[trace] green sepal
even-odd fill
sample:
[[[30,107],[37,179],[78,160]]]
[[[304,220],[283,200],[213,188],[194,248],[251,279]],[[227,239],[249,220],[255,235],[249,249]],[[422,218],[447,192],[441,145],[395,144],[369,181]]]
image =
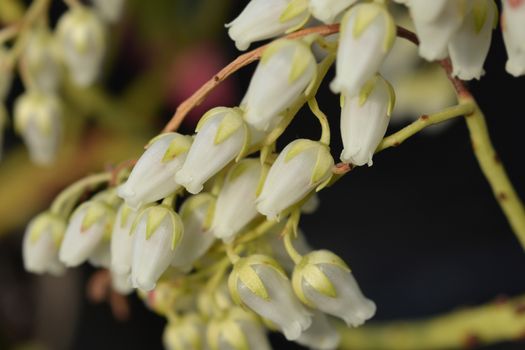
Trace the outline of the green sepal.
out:
[[[340,105],[341,110],[344,107],[345,103],[345,96],[342,94],[340,94],[340,100],[339,98]]]
[[[358,99],[359,106],[363,106],[366,102],[367,101],[369,96],[375,88],[379,78],[378,75],[375,75],[364,84],[359,93],[359,101]]]
[[[318,192],[320,191],[329,185],[331,180],[333,176],[333,174],[329,174],[331,175],[327,177],[327,178],[316,187],[315,191]]]
[[[106,216],[110,217],[115,215],[115,211],[111,206],[104,202],[100,200],[92,200],[81,205],[77,210],[79,210],[84,207],[88,207],[86,211],[85,215],[81,224],[81,232],[84,232],[90,229],[97,221],[102,220]]]
[[[384,82],[386,84],[388,95],[389,93],[389,100],[387,108],[387,115],[389,118],[392,114],[395,106],[396,100],[396,96],[395,91],[391,83],[382,77],[381,78]]]
[[[293,146],[288,150],[285,156],[284,160],[285,164],[297,156],[301,153],[311,148],[316,147],[318,146],[318,142],[306,139],[301,139],[296,141],[295,141]]]
[[[319,143],[320,148],[317,153],[316,163],[313,170],[311,178],[311,183],[316,184],[316,183],[325,181],[325,177],[330,177],[331,171],[334,164],[333,158],[330,153],[328,146],[323,145]]]
[[[211,118],[223,113],[228,113],[231,109],[232,108],[224,107],[215,107],[206,112],[200,119],[194,131],[198,133],[202,128],[209,120]]]
[[[237,111],[231,110],[225,114],[223,118],[220,122],[217,129],[214,140],[214,144],[217,145],[223,142],[233,135],[237,130],[245,125],[241,115]]]
[[[495,29],[497,28],[499,19],[499,10],[495,1],[491,0],[490,1],[490,6],[492,6],[494,11],[493,18],[492,28]]]
[[[213,200],[209,202],[209,205],[202,225],[204,230],[208,230],[212,227],[213,220],[215,213],[216,204],[216,200],[214,197]]]
[[[291,45],[294,43],[290,40],[286,39],[279,39],[269,44],[267,48],[264,51],[261,57],[260,62],[262,64],[266,64],[275,53],[279,51],[286,46]]]
[[[291,70],[289,76],[289,80],[291,84],[298,79],[306,70],[310,64],[315,64],[315,59],[306,44],[297,41],[297,46],[294,52],[292,59],[292,63]]]
[[[267,164],[263,164],[262,166],[261,175],[257,186],[256,193],[256,197],[258,197],[261,193],[264,187],[264,185],[265,181],[270,169],[270,166]]]
[[[125,227],[130,215],[133,210],[127,205],[124,202],[122,205],[121,218],[120,223],[119,223],[121,228],[123,228]]]
[[[189,136],[185,136],[181,135],[174,138],[170,143],[161,161],[163,163],[169,162],[182,154],[187,153],[190,148],[192,143],[192,138]]]
[[[146,220],[146,233],[145,237],[148,241],[150,238],[157,229],[168,214],[170,209],[162,205],[149,208],[149,210],[142,215],[147,215]]]
[[[306,11],[308,10],[308,0],[291,0],[285,10],[280,14],[279,21],[282,23],[286,22],[300,15]]]
[[[348,11],[342,20],[343,25],[341,31],[346,31],[346,24],[350,16],[355,16],[354,25],[352,29],[352,34],[355,39],[358,39],[362,34],[377,17],[382,15],[385,22],[385,27],[386,33],[383,44],[383,49],[385,53],[391,48],[395,40],[397,33],[397,29],[394,20],[388,11],[386,7],[380,4],[372,3],[363,3],[365,4],[358,5]]]
[[[61,217],[48,212],[43,212],[33,219],[30,224],[29,239],[32,244],[36,243],[44,232],[45,230],[50,229],[52,238],[56,246],[59,247],[64,235],[66,228],[66,223]]]
[[[243,121],[244,134],[245,136],[243,141],[243,145],[240,151],[235,160],[237,162],[239,161],[250,153],[252,152],[250,145],[251,143],[251,136],[249,130],[248,124]]]
[[[474,27],[476,34],[480,33],[487,19],[488,13],[488,3],[485,1],[474,1],[472,5],[472,14],[474,22]]]

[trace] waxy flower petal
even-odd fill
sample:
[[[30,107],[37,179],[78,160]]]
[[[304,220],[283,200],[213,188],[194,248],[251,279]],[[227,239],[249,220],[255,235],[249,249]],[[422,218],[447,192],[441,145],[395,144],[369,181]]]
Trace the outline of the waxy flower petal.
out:
[[[55,38],[47,29],[35,29],[30,35],[23,56],[23,63],[27,69],[27,72],[35,86],[43,92],[52,93],[56,91],[61,77],[60,59],[57,44]]]
[[[353,4],[357,3],[357,0],[309,0],[309,9],[313,16],[319,20],[327,24],[334,23],[344,10],[348,9]]]
[[[133,247],[133,237],[131,234],[131,229],[138,212],[129,207],[127,204],[123,203],[118,210],[113,227],[111,238],[111,270],[120,275],[129,274],[131,270]]]
[[[311,349],[320,350],[334,350],[339,346],[341,337],[335,327],[326,316],[326,315],[319,311],[314,310],[313,313],[311,326],[305,331],[301,335],[295,342]]]
[[[525,74],[525,1],[503,0],[502,31],[505,44],[507,51],[508,59],[506,65],[507,72],[517,77]]]

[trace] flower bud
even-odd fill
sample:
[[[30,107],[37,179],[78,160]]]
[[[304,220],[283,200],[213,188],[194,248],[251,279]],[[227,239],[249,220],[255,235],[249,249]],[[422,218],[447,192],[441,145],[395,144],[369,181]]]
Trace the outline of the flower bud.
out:
[[[285,110],[293,104],[315,79],[317,71],[315,59],[309,47],[301,41],[281,39],[271,44],[265,51],[252,77],[247,91],[240,106],[245,110],[244,118],[253,128],[265,131],[271,129],[276,126],[283,117]]]
[[[309,9],[313,16],[317,19],[327,24],[334,23],[343,11],[349,8],[349,7],[357,2],[357,0],[309,0]]]
[[[256,217],[258,213],[255,202],[257,189],[262,173],[262,167],[258,159],[245,159],[234,165],[228,173],[217,199],[217,203],[213,219],[212,230],[215,236],[228,242],[232,240],[237,233]]]
[[[340,340],[340,335],[324,313],[317,311],[313,311],[312,324],[295,342],[311,349],[320,350],[334,350],[339,346]]]
[[[349,97],[345,96],[342,102],[341,119],[340,123],[341,135],[344,148],[340,157],[343,162],[360,166],[366,164],[370,166],[373,164],[372,158],[374,153],[386,132],[395,101],[395,94],[390,84],[380,76],[376,76],[367,82],[361,90],[360,94],[354,97]]]
[[[133,226],[132,233],[134,236],[133,259],[132,264],[132,282],[134,287],[148,291],[154,288],[159,278],[169,266],[173,258],[175,249],[176,249],[183,235],[183,226],[179,216],[168,205],[159,205],[144,209],[137,217]]]
[[[505,46],[507,51],[508,59],[506,65],[507,72],[517,77],[525,74],[525,2],[521,1],[503,0],[502,30]]]
[[[271,220],[276,219],[280,213],[302,199],[313,190],[317,188],[318,190],[325,186],[330,179],[332,174],[331,170],[334,164],[334,161],[331,155],[328,147],[320,142],[304,139],[298,139],[287,145],[279,155],[275,162],[270,169],[265,181],[260,195],[257,200],[257,208],[260,213],[267,216]]]
[[[364,84],[377,73],[393,44],[396,36],[396,28],[394,20],[385,7],[375,3],[364,3],[352,7],[345,15],[342,22],[336,65],[336,77],[330,86],[332,91],[349,96],[357,95]]]
[[[14,118],[15,128],[19,134],[23,137],[25,143],[28,148],[31,161],[40,165],[48,165],[54,161],[61,140],[62,130],[62,110],[60,102],[54,95],[44,94],[37,91],[29,91],[17,98],[14,108]]]
[[[116,218],[113,227],[111,238],[111,270],[118,274],[129,274],[131,270],[133,247],[133,237],[131,234],[131,229],[138,212],[130,208],[127,204],[122,203],[116,215]]]
[[[182,320],[176,320],[173,322],[169,322],[164,331],[163,336],[163,343],[166,350],[202,350],[207,349],[205,338],[205,325],[201,318],[194,314],[186,315]]]
[[[483,66],[489,50],[492,36],[492,30],[497,22],[497,7],[494,0],[479,0],[474,2],[472,10],[468,13],[459,29],[453,36],[449,43],[448,48],[453,69],[452,75],[464,80],[479,79],[484,73]]]
[[[166,133],[158,136],[151,140],[147,146],[145,151],[136,164],[126,182],[118,188],[118,193],[132,209],[137,210],[143,205],[152,203],[168,196],[177,190],[180,186],[174,179],[175,173],[180,170],[186,158],[187,153],[191,145],[191,137],[182,135],[177,133]]]
[[[5,46],[0,44],[0,102],[4,102],[8,94],[12,84],[13,76],[12,68],[9,61],[9,56],[8,51]]]
[[[93,0],[93,4],[98,15],[105,21],[110,23],[114,23],[118,21],[121,17],[124,5],[125,0]]]
[[[65,231],[66,226],[63,219],[45,211],[30,221],[25,232],[23,242],[23,260],[25,269],[30,272],[39,274],[48,273],[55,275],[61,275],[65,270],[65,266],[58,260],[58,250]]]
[[[201,191],[204,183],[227,165],[232,160],[242,154],[249,142],[249,137],[246,125],[239,110],[235,108],[217,107],[207,112],[201,119],[196,128],[197,133],[181,170],[178,171],[175,176],[175,181],[185,187],[190,193],[195,194]]]
[[[82,204],[73,212],[66,229],[65,235],[59,250],[59,258],[66,266],[71,267],[78,266],[87,260],[95,251],[104,239],[109,239],[115,216],[115,212],[112,206],[101,200],[93,199]]]
[[[57,90],[60,78],[60,66],[58,49],[54,38],[48,29],[40,29],[32,32],[29,38],[23,57],[23,62],[26,66],[28,73],[38,89],[44,92],[53,93]]]
[[[307,5],[307,0],[251,0],[238,17],[226,25],[230,38],[235,41],[236,47],[240,50],[246,50],[252,42],[263,40],[275,37],[300,27],[308,20],[309,16]]]
[[[296,294],[305,304],[328,314],[341,318],[350,326],[356,327],[361,325],[375,314],[376,308],[375,304],[364,296],[349,269],[347,265],[337,256],[331,252],[324,250],[319,250],[308,254],[297,264],[292,277],[293,288]]]
[[[92,10],[82,6],[74,6],[67,11],[59,20],[57,26],[57,33],[62,52],[62,56],[75,84],[81,87],[85,87],[94,83],[100,73],[103,59],[106,49],[106,32],[103,24]]]
[[[242,258],[236,262],[228,281],[231,295],[236,304],[242,304],[254,311],[254,312],[276,324],[282,331],[288,340],[295,340],[311,325],[311,316],[307,309],[303,307],[294,294],[289,280],[280,266],[270,257],[262,255],[253,255],[246,258]]]
[[[184,229],[184,233],[172,259],[171,265],[185,271],[190,270],[197,259],[204,255],[215,241],[215,237],[209,228],[215,205],[215,198],[211,195],[207,193],[203,193],[189,197],[184,203],[179,210],[179,214],[183,224]]]

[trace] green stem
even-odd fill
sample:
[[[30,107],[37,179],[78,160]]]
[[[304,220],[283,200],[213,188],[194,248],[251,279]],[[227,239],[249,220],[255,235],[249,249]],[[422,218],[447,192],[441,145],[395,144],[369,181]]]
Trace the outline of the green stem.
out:
[[[330,136],[331,138],[330,130],[330,126],[328,122],[327,116],[320,109],[318,103],[315,97],[308,100],[308,105],[311,110],[318,120],[321,125],[322,131],[320,139],[320,142],[328,146],[330,145]]]

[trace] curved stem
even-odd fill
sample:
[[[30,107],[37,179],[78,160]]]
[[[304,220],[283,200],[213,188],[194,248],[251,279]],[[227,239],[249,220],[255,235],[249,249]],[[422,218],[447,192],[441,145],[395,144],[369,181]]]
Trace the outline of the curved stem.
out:
[[[303,259],[302,255],[297,251],[293,245],[291,240],[292,236],[292,232],[286,232],[283,238],[285,249],[288,254],[294,263],[297,264]]]
[[[312,112],[317,118],[321,124],[322,132],[320,142],[328,146],[330,145],[330,126],[328,120],[326,116],[320,109],[317,101],[315,97],[308,100],[308,105]]]

